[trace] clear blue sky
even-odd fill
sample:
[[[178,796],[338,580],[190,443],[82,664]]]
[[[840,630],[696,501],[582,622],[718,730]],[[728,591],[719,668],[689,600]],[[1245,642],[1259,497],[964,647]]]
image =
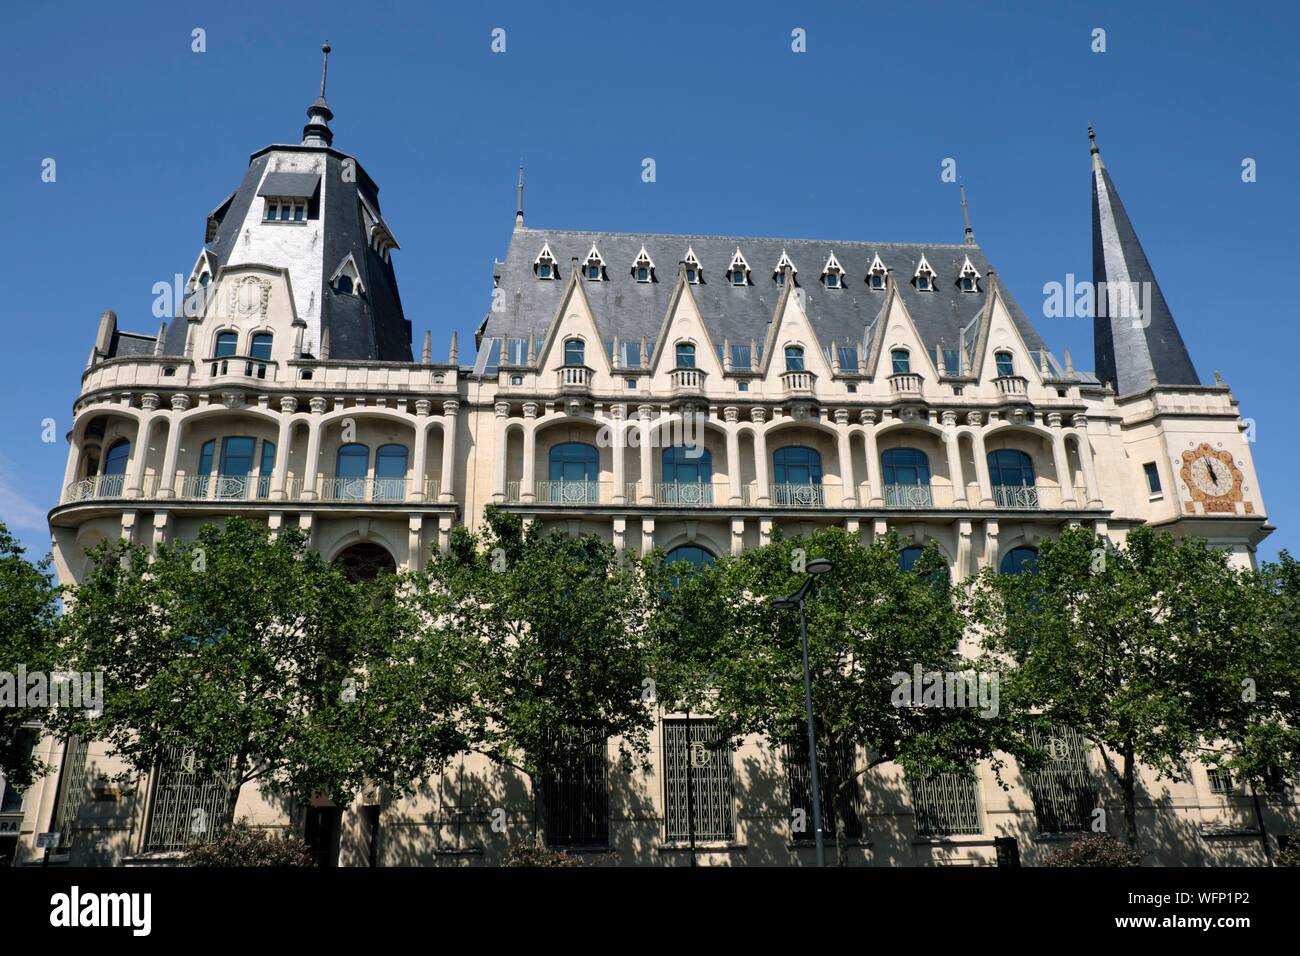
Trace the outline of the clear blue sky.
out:
[[[152,284],[189,270],[201,246],[206,214],[240,181],[250,153],[272,142],[296,142],[319,79],[319,43],[332,41],[329,92],[336,147],[357,156],[380,184],[384,213],[403,247],[394,257],[405,307],[418,341],[432,328],[439,357],[453,328],[465,343],[488,306],[492,259],[504,255],[512,225],[517,159],[527,158],[526,219],[539,227],[904,241],[961,241],[957,186],[940,181],[941,161],[956,158],[981,246],[1057,355],[1068,344],[1079,367],[1092,368],[1091,320],[1041,318],[1043,283],[1092,274],[1087,126],[1090,122],[1204,381],[1218,368],[1257,429],[1255,456],[1274,532],[1261,551],[1300,550],[1296,433],[1300,195],[1296,179],[1299,16],[1296,3],[1050,3],[447,4],[323,3],[15,4],[1,34],[0,273],[7,310],[0,427],[0,515],[37,555],[49,550],[44,516],[60,490],[72,402],[102,309],[115,308],[123,329],[154,332]],[[1258,161],[1258,183],[1241,182],[1242,158]],[[55,418],[59,441],[41,443],[41,419]],[[40,181],[43,158],[57,160],[57,183]],[[207,52],[191,53],[191,30],[205,28]],[[806,29],[807,53],[791,52],[792,29]],[[490,32],[505,28],[507,52],[492,54]],[[1106,29],[1106,53],[1091,52],[1091,30]],[[643,158],[656,160],[657,182],[641,182]]]

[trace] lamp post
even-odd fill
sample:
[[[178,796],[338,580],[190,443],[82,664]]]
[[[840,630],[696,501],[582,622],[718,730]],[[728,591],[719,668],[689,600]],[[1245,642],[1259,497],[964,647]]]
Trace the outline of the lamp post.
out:
[[[832,562],[824,558],[813,558],[806,563],[805,569],[808,577],[796,593],[773,601],[773,607],[780,610],[791,610],[797,608],[799,613],[805,702],[808,739],[808,760],[810,775],[817,866],[825,867],[825,853],[815,729],[805,611],[805,600],[817,577],[832,570]]]

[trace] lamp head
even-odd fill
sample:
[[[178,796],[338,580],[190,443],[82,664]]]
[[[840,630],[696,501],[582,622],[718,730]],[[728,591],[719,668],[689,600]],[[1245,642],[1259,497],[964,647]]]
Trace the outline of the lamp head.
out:
[[[798,608],[799,602],[791,597],[775,599],[772,604],[774,609],[783,610],[793,610]]]
[[[811,575],[818,575],[830,572],[833,568],[833,563],[829,560],[825,558],[814,558],[807,561],[805,568],[806,572]]]

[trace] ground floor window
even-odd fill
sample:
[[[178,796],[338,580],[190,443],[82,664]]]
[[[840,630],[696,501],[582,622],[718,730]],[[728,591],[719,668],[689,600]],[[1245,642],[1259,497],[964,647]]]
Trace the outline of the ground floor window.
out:
[[[144,848],[150,851],[181,851],[193,845],[212,842],[226,824],[230,783],[226,775],[212,772],[198,762],[193,750],[179,745],[174,745],[167,748],[155,766],[153,777],[153,790]]]
[[[59,850],[64,851],[70,850],[76,842],[77,818],[89,795],[89,783],[87,778],[88,758],[88,746],[82,738],[73,735],[66,744],[60,776],[55,830],[60,833]]]
[[[918,774],[907,774],[907,781],[913,804],[918,835],[928,837],[955,835],[976,835],[982,832],[978,796],[978,782],[975,777],[948,772],[923,772]]]
[[[843,824],[845,840],[859,840],[862,836],[856,772],[856,746],[848,740],[831,745],[823,741],[818,744],[818,777],[824,838],[834,839]],[[815,829],[812,810],[811,781],[807,756],[807,736],[787,742],[784,748],[792,821],[801,820],[804,824],[801,829],[792,823],[792,836],[795,842],[815,841]]]
[[[602,847],[608,845],[608,826],[609,804],[607,784],[607,740],[595,737],[573,742],[569,757],[562,759],[562,764],[542,777],[539,796],[541,820],[548,845],[559,847]]]
[[[663,721],[663,739],[665,835],[666,842],[683,843],[697,841],[732,842],[735,838],[735,795],[731,747],[721,736],[713,720],[684,718]]]
[[[1087,742],[1079,733],[1071,728],[1057,725],[1047,729],[1031,728],[1030,741],[1033,746],[1046,752],[1047,760],[1042,768],[1024,774],[1033,802],[1039,831],[1047,833],[1082,832],[1089,830],[1097,799],[1087,764]]]

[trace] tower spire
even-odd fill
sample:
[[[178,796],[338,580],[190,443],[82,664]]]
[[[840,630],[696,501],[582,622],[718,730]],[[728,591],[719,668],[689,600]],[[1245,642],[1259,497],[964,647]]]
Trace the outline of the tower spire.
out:
[[[975,243],[972,226],[970,220],[964,184],[959,184],[962,211],[964,227],[964,242],[968,245],[974,245]]]
[[[515,223],[517,228],[522,228],[524,224],[523,197],[524,185],[524,162],[521,156],[519,168],[517,191],[517,207]]]
[[[304,127],[302,145],[329,147],[332,143],[333,135],[327,124],[334,117],[325,99],[328,59],[331,47],[327,40],[321,47],[323,56],[319,97],[307,108],[308,124]]]
[[[1118,396],[1145,390],[1155,385],[1200,385],[1199,378],[1152,269],[1101,156],[1093,128],[1088,127],[1092,168],[1092,208],[1095,360],[1097,377],[1104,383],[1112,383]]]

